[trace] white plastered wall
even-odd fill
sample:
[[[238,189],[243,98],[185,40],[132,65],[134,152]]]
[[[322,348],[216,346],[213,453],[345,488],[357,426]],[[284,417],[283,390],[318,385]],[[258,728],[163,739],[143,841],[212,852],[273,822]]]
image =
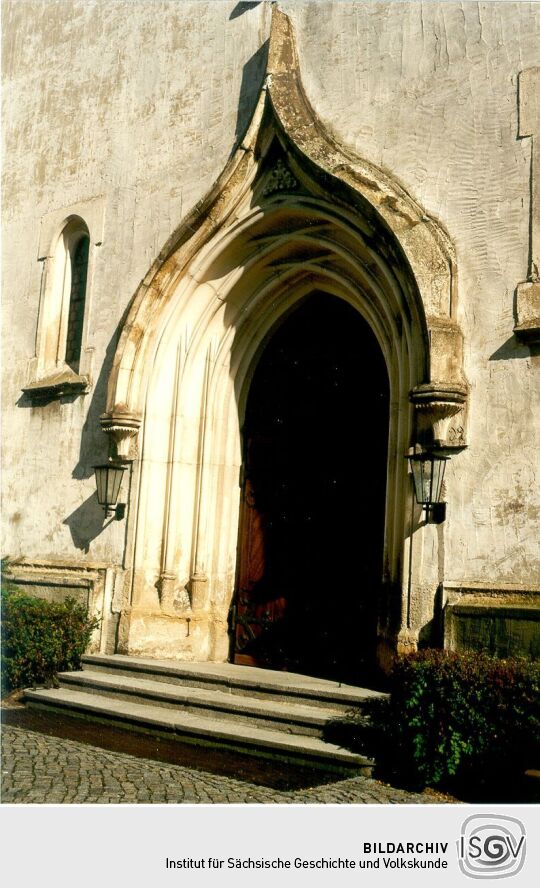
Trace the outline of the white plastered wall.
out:
[[[122,564],[126,530],[119,521],[105,528],[91,503],[94,486],[90,465],[102,459],[107,446],[98,424],[117,328],[136,288],[168,236],[221,172],[235,142],[239,104],[245,121],[255,101],[258,83],[241,90],[243,69],[268,36],[269,15],[263,3],[231,19],[236,2],[53,2],[4,4],[5,119],[4,262],[4,428],[9,430],[4,448],[5,553],[79,563]],[[538,357],[512,337],[514,288],[527,275],[531,139],[518,140],[518,72],[539,65],[539,5],[532,3],[325,3],[282,0],[296,27],[305,90],[323,123],[356,152],[390,171],[445,226],[457,248],[459,271],[459,320],[465,336],[465,369],[471,388],[468,449],[451,461],[447,480],[448,514],[443,547],[435,535],[416,558],[452,581],[540,583],[538,479],[540,452]],[[96,251],[88,345],[93,351],[93,389],[89,396],[33,408],[18,404],[34,352],[40,288],[39,234],[42,217],[96,197],[106,204],[103,246]]]

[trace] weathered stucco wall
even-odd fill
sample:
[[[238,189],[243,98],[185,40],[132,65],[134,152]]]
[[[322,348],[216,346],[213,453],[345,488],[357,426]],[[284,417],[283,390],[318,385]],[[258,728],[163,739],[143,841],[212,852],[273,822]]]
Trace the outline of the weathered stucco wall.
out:
[[[445,574],[449,578],[540,582],[540,361],[513,338],[515,285],[526,277],[528,260],[531,139],[518,140],[518,74],[523,69],[540,64],[540,5],[532,3],[409,3],[337,4],[291,3],[286,6],[296,24],[305,87],[321,118],[360,154],[393,172],[428,210],[444,224],[456,246],[459,275],[459,318],[465,337],[465,370],[472,389],[467,451],[452,460],[448,470],[448,520],[446,525]]]
[[[270,23],[269,7],[229,2],[53,2],[4,4],[5,129],[4,194],[4,429],[5,553],[33,558],[120,563],[126,527],[118,521],[103,529],[102,513],[95,503],[91,466],[106,455],[106,440],[99,426],[118,327],[137,286],[168,236],[219,175],[253,109],[264,70],[264,49]],[[448,521],[419,556],[436,564],[438,579],[531,584],[540,582],[540,426],[540,359],[513,337],[515,286],[526,278],[528,262],[531,138],[518,140],[518,72],[540,64],[540,4],[521,3],[365,3],[285,2],[281,5],[295,24],[304,86],[313,107],[338,140],[389,171],[444,225],[456,246],[459,272],[459,318],[465,337],[465,371],[472,388],[467,450],[454,457],[447,472]],[[100,196],[105,198],[103,241],[95,247],[87,346],[92,350],[93,390],[84,397],[34,407],[20,397],[34,352],[42,266],[38,259],[41,218],[49,212]]]
[[[5,429],[9,429],[4,453],[6,552],[15,555],[119,562],[124,544],[124,525],[115,522],[103,531],[103,513],[95,503],[92,465],[106,457],[107,441],[99,426],[99,415],[105,410],[106,384],[116,342],[116,330],[139,282],[181,217],[203,196],[221,170],[251,114],[264,72],[264,10],[230,19],[234,3],[164,2],[46,2],[5,4],[3,11],[5,89],[4,220],[4,387]],[[34,352],[42,266],[37,260],[41,218],[48,212],[102,195],[106,198],[103,244],[96,248],[87,344],[92,350],[92,393],[71,403],[53,402],[45,406],[17,406]]]

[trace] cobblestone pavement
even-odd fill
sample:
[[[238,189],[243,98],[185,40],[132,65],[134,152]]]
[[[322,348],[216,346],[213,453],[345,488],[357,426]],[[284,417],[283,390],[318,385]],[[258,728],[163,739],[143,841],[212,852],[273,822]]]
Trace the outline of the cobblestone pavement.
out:
[[[433,803],[441,799],[393,788],[367,777],[352,777],[306,789],[289,791],[277,790],[184,766],[166,764],[104,749],[11,726],[4,726],[2,730],[2,803],[261,803],[355,803],[376,804]]]

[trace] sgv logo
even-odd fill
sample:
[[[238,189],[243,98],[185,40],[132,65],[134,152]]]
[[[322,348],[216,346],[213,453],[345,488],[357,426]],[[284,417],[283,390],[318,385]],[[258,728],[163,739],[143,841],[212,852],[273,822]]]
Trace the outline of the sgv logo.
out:
[[[464,821],[458,843],[458,856],[460,869],[466,875],[472,878],[502,878],[514,875],[520,871],[524,864],[526,849],[526,835],[524,825],[516,818],[496,814],[494,815],[473,815]]]

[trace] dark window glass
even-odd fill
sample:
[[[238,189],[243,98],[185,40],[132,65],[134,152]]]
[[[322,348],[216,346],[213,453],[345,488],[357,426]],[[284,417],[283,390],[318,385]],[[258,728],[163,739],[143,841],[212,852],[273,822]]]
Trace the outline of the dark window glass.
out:
[[[79,240],[71,254],[71,288],[66,343],[66,362],[75,372],[79,371],[84,315],[87,272],[88,268],[89,238],[85,236]]]

